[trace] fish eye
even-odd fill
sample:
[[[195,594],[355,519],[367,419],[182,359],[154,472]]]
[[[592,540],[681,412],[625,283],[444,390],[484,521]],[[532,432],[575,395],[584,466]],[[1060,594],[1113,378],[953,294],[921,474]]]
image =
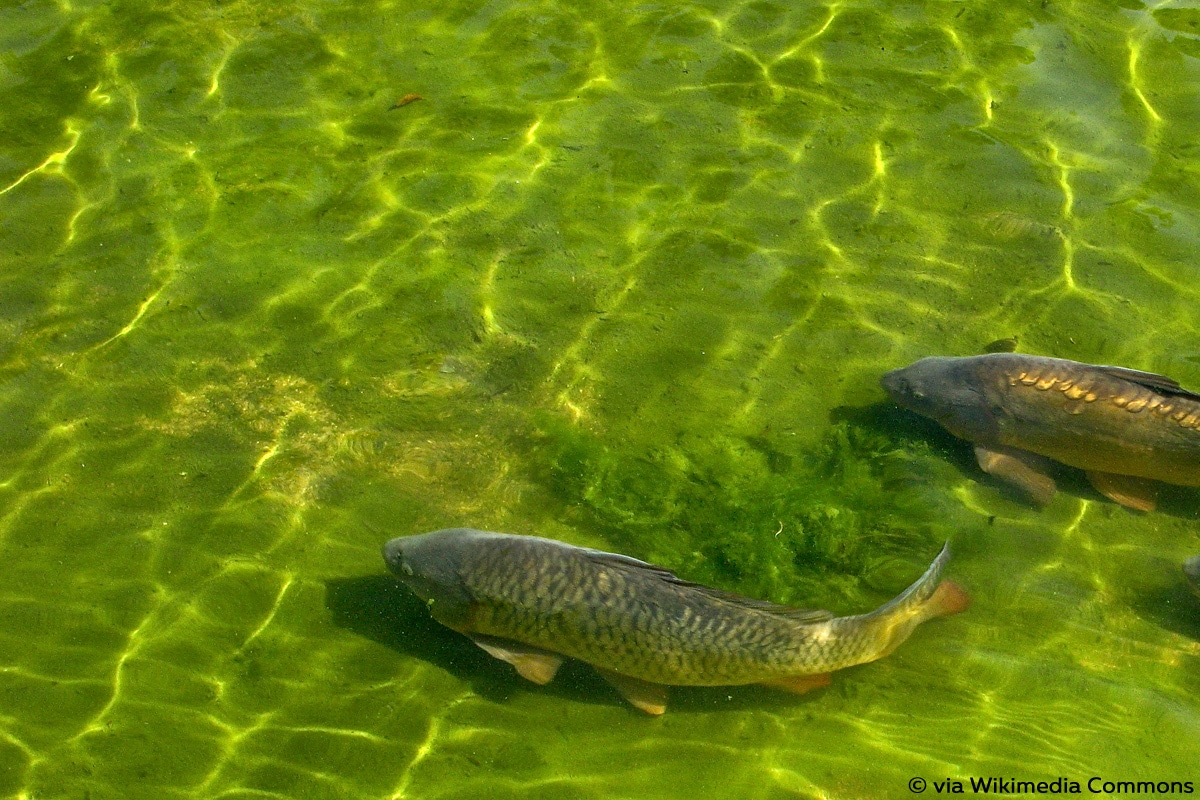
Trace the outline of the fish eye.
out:
[[[907,378],[902,378],[899,382],[899,389],[902,394],[918,399],[925,399],[925,393],[920,387],[911,380]]]
[[[916,399],[924,399],[926,395],[919,384],[907,378],[902,381],[901,387],[904,393]]]
[[[414,576],[414,571],[410,565],[406,563],[401,563],[401,571],[407,576]]]

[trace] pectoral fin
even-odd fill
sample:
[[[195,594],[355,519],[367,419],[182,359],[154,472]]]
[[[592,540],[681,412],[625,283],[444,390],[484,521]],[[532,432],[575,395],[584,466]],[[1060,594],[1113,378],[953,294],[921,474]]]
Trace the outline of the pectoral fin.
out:
[[[1050,502],[1056,494],[1056,485],[1053,479],[1043,471],[1048,463],[1043,457],[1023,450],[998,446],[988,447],[976,444],[975,451],[978,464],[983,471],[1018,487],[1029,495],[1032,500],[1041,506]]]
[[[1157,504],[1157,486],[1154,481],[1142,478],[1088,470],[1087,476],[1094,487],[1105,496],[1124,506],[1142,511],[1154,511]]]
[[[666,709],[668,692],[666,686],[646,681],[617,673],[597,667],[598,673],[613,686],[629,703],[645,713],[656,716],[664,713]]]
[[[798,694],[804,694],[812,690],[826,687],[831,684],[831,677],[829,673],[785,677],[762,682],[766,686]]]
[[[549,683],[555,676],[564,659],[556,654],[516,642],[504,639],[476,634],[469,636],[477,645],[494,657],[513,665],[520,676],[537,684],[542,685]]]

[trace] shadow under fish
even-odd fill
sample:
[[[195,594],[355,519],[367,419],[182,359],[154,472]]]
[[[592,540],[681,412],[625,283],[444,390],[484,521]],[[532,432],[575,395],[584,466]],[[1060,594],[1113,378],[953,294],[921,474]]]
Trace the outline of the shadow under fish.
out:
[[[954,582],[939,580],[950,555],[945,547],[920,579],[893,600],[871,613],[847,617],[778,605],[683,581],[667,570],[628,557],[535,537],[510,535],[459,528],[394,539],[384,545],[384,558],[392,572],[427,604],[434,620],[467,636],[488,654],[513,665],[521,676],[539,685],[552,682],[567,657],[590,664],[634,706],[649,714],[662,714],[667,706],[667,686],[721,686],[759,684],[799,693],[830,684],[830,672],[881,658],[899,646],[920,622],[966,609],[970,599]]]
[[[433,665],[466,682],[475,693],[493,702],[505,702],[519,689],[520,677],[514,673],[497,673],[493,658],[458,634],[440,624],[430,616],[427,604],[391,575],[376,574],[326,580],[325,603],[334,625],[419,661]],[[563,668],[550,690],[560,697],[599,703],[604,701],[608,686],[582,664],[575,669]]]
[[[1099,493],[1127,507],[1147,511],[1157,508],[1160,483],[1200,487],[1200,395],[1163,376],[1119,367],[1090,365],[1067,360],[1012,353],[996,353],[971,357],[930,357],[885,374],[880,382],[892,400],[904,408],[934,419],[952,434],[973,444],[978,465],[986,472],[1019,488],[1037,504],[1047,504],[1057,492],[1052,461],[1082,469]]]
[[[1124,590],[1130,607],[1135,613],[1162,628],[1183,637],[1200,642],[1200,583],[1200,556],[1194,556],[1185,562],[1182,569],[1183,582],[1179,580],[1180,572],[1163,569],[1173,577],[1164,582],[1159,571],[1153,570],[1144,575],[1128,575]],[[1149,561],[1154,564],[1162,560],[1151,557]]]

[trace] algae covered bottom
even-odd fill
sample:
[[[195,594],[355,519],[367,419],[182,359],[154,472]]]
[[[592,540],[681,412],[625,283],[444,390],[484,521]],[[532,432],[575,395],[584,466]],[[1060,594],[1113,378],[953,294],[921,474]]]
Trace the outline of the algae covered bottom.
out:
[[[617,4],[596,2],[31,2],[0,7],[0,738],[0,796],[85,798],[594,798],[620,796],[778,798],[906,798],[914,776],[1194,781],[1200,737],[1200,609],[1179,567],[1200,550],[1197,490],[1166,488],[1154,513],[1139,515],[1103,500],[1078,473],[1057,474],[1059,494],[1039,511],[980,474],[967,445],[884,402],[879,376],[928,355],[967,356],[1012,336],[1029,353],[1154,372],[1200,388],[1200,149],[1200,35],[1188,3],[885,2]],[[802,698],[762,689],[678,688],[660,720],[621,707],[591,671],[568,664],[546,688],[497,671],[488,654],[439,624],[380,568],[379,541],[455,525],[528,533],[636,557],[724,590],[789,605],[865,610],[896,596],[947,538],[972,611],[918,629],[898,651]]]

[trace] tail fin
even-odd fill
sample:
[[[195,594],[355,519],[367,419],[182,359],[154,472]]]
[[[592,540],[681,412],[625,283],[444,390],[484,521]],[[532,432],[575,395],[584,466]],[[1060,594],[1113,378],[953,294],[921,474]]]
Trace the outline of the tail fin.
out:
[[[946,580],[941,582],[927,603],[928,614],[930,618],[950,615],[964,611],[971,605],[971,599],[967,592],[952,580]]]
[[[938,581],[950,557],[948,541],[923,575],[896,598],[874,611],[872,615],[884,616],[896,613],[917,616],[922,620],[957,613],[966,609],[970,603],[970,598],[964,590],[952,581]]]
[[[863,623],[873,627],[880,647],[868,660],[873,660],[887,655],[896,649],[919,624],[932,618],[956,613],[968,607],[970,602],[969,597],[964,590],[952,581],[940,581],[941,574],[949,558],[948,542],[923,575],[895,599],[868,614],[858,618]]]

